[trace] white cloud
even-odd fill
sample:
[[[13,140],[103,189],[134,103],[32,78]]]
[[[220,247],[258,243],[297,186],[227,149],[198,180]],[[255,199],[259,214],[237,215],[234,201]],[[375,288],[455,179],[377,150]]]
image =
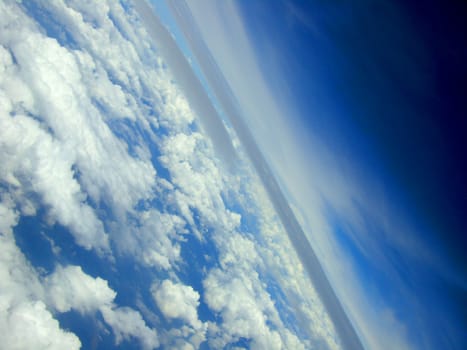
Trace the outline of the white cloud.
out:
[[[259,251],[269,249],[261,245],[256,246],[252,240],[238,233],[216,238],[220,248],[219,264],[220,268],[211,269],[203,282],[205,292],[203,297],[208,306],[221,316],[222,321],[218,324],[209,323],[208,334],[208,341],[212,347],[223,347],[242,338],[250,339],[252,349],[279,349],[283,348],[292,349],[303,349],[310,346],[307,339],[300,339],[282,322],[278,308],[267,289],[267,285],[263,278],[269,273],[264,269],[275,268],[275,263],[266,265]],[[279,254],[283,252],[268,251],[272,254]],[[281,278],[293,278],[293,276],[286,276],[282,275]]]
[[[311,283],[301,262],[294,250],[267,195],[256,174],[250,174],[251,180],[246,184],[244,201],[251,203],[252,209],[258,219],[258,223],[262,238],[263,244],[258,246],[258,253],[265,261],[269,273],[277,278],[287,298],[287,309],[298,318],[300,327],[308,332],[311,339],[326,343],[329,349],[336,349],[340,348],[338,337],[332,322],[314,287]]]
[[[106,323],[111,327],[116,339],[117,344],[123,340],[127,340],[131,337],[137,338],[144,349],[154,349],[159,345],[158,336],[156,330],[150,329],[142,318],[140,313],[128,307],[119,307],[115,305],[113,301],[116,296],[116,292],[109,287],[107,281],[98,277],[94,278],[84,273],[80,266],[68,266],[66,267],[57,267],[54,273],[47,277],[45,283],[46,292],[48,301],[53,308],[60,312],[66,312],[70,310],[74,310],[90,316],[96,311],[100,311]]]
[[[122,307],[114,309],[103,305],[100,309],[106,323],[111,326],[116,338],[116,343],[118,344],[123,340],[128,340],[132,337],[138,338],[141,344],[141,348],[147,350],[159,347],[159,343],[158,336],[155,330],[148,328],[140,313],[128,307]]]
[[[268,326],[268,315],[273,307],[272,302],[268,295],[262,290],[258,288],[262,285],[249,275],[240,276],[225,272],[219,269],[213,269],[203,283],[203,285],[206,290],[205,299],[210,308],[219,313],[222,317],[222,323],[218,338],[214,341],[215,346],[224,346],[241,338],[252,339],[251,349],[282,349],[282,341],[279,333]]]
[[[46,132],[42,128],[39,122],[23,115],[8,116],[11,111],[3,111],[0,120],[0,136],[2,140],[0,145],[3,156],[2,160],[4,165],[0,175],[4,181],[21,188],[22,194],[26,196],[35,192],[41,194],[43,202],[51,208],[50,212],[61,224],[69,227],[74,234],[77,243],[88,249],[93,247],[97,249],[108,249],[108,239],[103,227],[91,208],[84,202],[85,196],[81,191],[71,169],[73,163],[69,159],[68,153]]]
[[[166,347],[176,348],[197,349],[201,343],[205,340],[206,336],[207,325],[199,320],[197,309],[199,305],[199,293],[189,286],[169,280],[165,280],[160,283],[156,281],[151,287],[151,292],[158,307],[166,319],[171,320],[176,319],[184,321],[185,325],[181,327],[172,329],[169,332],[170,339],[167,342]]]
[[[96,247],[100,249],[108,247],[107,237],[101,224],[94,214],[91,208],[84,202],[85,196],[81,191],[72,171],[73,157],[65,146],[65,148],[46,131],[43,124],[26,115],[26,109],[33,106],[34,102],[31,98],[31,91],[27,88],[27,84],[17,77],[18,67],[14,64],[11,54],[4,48],[0,46],[0,54],[3,73],[0,79],[0,101],[1,99],[0,132],[1,140],[0,144],[2,167],[0,174],[0,179],[14,188],[20,189],[14,193],[21,194],[16,200],[25,202],[20,198],[34,192],[39,193],[46,205],[50,206],[52,214],[63,224],[70,227],[78,243],[86,248]],[[26,214],[31,214],[35,210],[28,210]]]
[[[159,284],[152,284],[151,291],[156,302],[159,308],[166,318],[172,319],[174,318],[183,320],[194,328],[199,329],[202,325],[198,318],[197,309],[199,302],[199,293],[194,290],[191,286],[187,286],[179,283],[174,283],[168,279]]]
[[[53,274],[47,277],[46,282],[48,295],[51,305],[60,312],[66,312],[72,309],[76,310],[84,314],[93,312],[102,306],[111,305],[116,295],[116,293],[109,287],[107,282],[99,277],[94,278],[84,273],[80,266],[68,266],[66,267],[57,267]]]
[[[220,252],[219,262],[223,269],[214,269],[208,272],[208,277],[205,281],[205,296],[208,306],[224,315],[220,325],[210,324],[208,341],[218,347],[223,346],[240,336],[251,337],[255,346],[276,346],[280,344],[288,348],[306,347],[281,321],[270,295],[265,291],[266,285],[259,277],[257,270],[263,263],[256,250],[253,241],[236,232],[239,228],[241,219],[240,215],[226,208],[225,197],[230,190],[233,197],[239,196],[238,178],[224,173],[214,160],[212,148],[204,140],[204,134],[171,128],[172,133],[160,140],[161,162],[170,172],[175,191],[167,198],[177,204],[179,211],[192,228],[197,228],[193,215],[197,215],[196,219],[201,222],[201,227],[214,228],[212,238]],[[289,275],[276,275],[277,279],[292,278],[288,289],[293,290],[298,284],[303,288],[298,295],[306,300],[306,305],[315,313],[308,317],[314,320],[313,326],[322,326],[312,334],[330,338],[331,348],[337,348],[335,336],[332,325],[316,295],[310,303],[306,298],[306,289],[311,287],[305,275],[291,273],[297,266],[297,260],[284,259],[288,262]],[[285,234],[276,218],[270,225],[275,230],[267,237],[279,245],[284,242]],[[249,301],[250,307],[241,307],[234,296],[224,295],[233,289],[243,296],[242,301]],[[284,244],[277,255],[282,259],[290,254],[290,244]],[[276,256],[273,244],[260,248],[272,257]],[[251,331],[241,324],[257,327],[259,319],[260,331]],[[278,268],[277,260],[269,259],[267,263],[272,263],[274,267]],[[242,178],[246,181],[251,181],[251,173]],[[253,214],[260,214],[255,206]],[[249,199],[253,201],[258,199],[253,195]],[[260,219],[265,223],[270,217]],[[234,288],[230,285],[230,281],[234,281]],[[251,288],[242,289],[245,284]],[[296,280],[304,280],[300,284]],[[270,329],[268,324],[274,324]]]
[[[62,330],[42,300],[44,293],[43,287],[34,268],[30,265],[15,243],[12,229],[17,223],[17,214],[14,209],[12,201],[7,196],[3,195],[0,204],[0,245],[2,249],[0,256],[0,334],[2,334],[2,346],[6,349],[79,349],[81,344],[78,338],[72,333]]]
[[[143,212],[139,214],[140,226],[134,233],[134,237],[138,242],[135,247],[134,253],[141,257],[141,261],[148,266],[156,266],[168,270],[180,259],[180,248],[179,241],[183,239],[183,235],[188,233],[185,227],[185,223],[179,216],[162,213],[154,209]]]
[[[79,340],[73,333],[61,330],[58,323],[46,308],[44,303],[40,301],[30,301],[14,305],[7,310],[0,310],[5,317],[0,317],[0,329],[2,333],[2,347],[6,349],[16,350],[23,349],[53,350],[70,349],[78,349],[82,346]]]
[[[228,231],[234,230],[240,223],[240,215],[227,209],[222,198],[223,190],[230,185],[228,179],[216,162],[212,150],[206,142],[201,133],[193,132],[189,134],[178,133],[163,139],[160,146],[162,154],[160,162],[170,170],[173,183],[176,187],[174,199],[185,219],[194,227],[194,223],[189,208],[196,208],[200,213],[199,218],[205,225]]]

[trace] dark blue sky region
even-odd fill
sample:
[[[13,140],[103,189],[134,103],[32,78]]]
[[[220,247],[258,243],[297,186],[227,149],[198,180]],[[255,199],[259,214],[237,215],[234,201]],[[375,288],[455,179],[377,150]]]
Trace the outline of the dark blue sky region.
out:
[[[423,327],[439,334],[416,342],[427,345],[459,348],[459,341],[465,340],[467,300],[466,282],[467,270],[467,224],[464,216],[467,211],[467,40],[467,8],[460,2],[429,2],[272,1],[270,2],[241,2],[242,15],[262,69],[279,98],[292,99],[299,111],[300,121],[323,137],[336,152],[379,180],[395,205],[419,229],[413,238],[423,241],[433,254],[441,257],[447,273],[457,277],[452,281],[394,251],[392,255],[398,277],[419,301],[425,320],[412,319],[412,329]],[[378,284],[380,292],[388,299],[404,296],[391,288],[392,276],[380,274],[379,267],[366,260],[354,249],[353,258],[361,275],[370,274],[372,281]],[[352,250],[352,244],[343,229],[336,222],[340,243]],[[455,330],[443,330],[434,313],[447,320]],[[403,314],[404,301],[391,300]],[[280,70],[286,78],[287,87],[274,73]],[[377,240],[380,235],[369,225],[368,230]],[[401,315],[408,320],[411,315]]]

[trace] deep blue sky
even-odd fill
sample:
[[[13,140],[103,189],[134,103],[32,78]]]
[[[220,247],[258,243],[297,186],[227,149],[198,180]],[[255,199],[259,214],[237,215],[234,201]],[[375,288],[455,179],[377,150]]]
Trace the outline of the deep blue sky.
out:
[[[467,22],[467,8],[460,2],[404,2],[340,1],[336,2],[314,1],[273,1],[269,2],[242,2],[241,10],[264,74],[272,85],[283,90],[284,86],[269,72],[280,71],[286,76],[289,90],[284,99],[292,98],[298,106],[300,118],[309,126],[359,167],[381,179],[395,202],[421,228],[422,236],[415,237],[426,242],[431,250],[445,259],[447,265],[462,281],[462,288],[429,273],[426,266],[415,267],[424,275],[406,283],[424,283],[413,286],[414,294],[419,294],[421,303],[439,302],[439,306],[425,309],[434,312],[446,312],[443,316],[450,317],[451,312],[461,331],[467,323],[467,300],[465,286],[467,271],[467,223],[464,216],[467,211]],[[394,253],[394,259],[400,261],[402,279],[410,277],[404,276],[403,265],[410,261]],[[436,322],[426,321],[423,325],[435,332]],[[360,267],[360,272],[369,273],[379,267]],[[377,279],[382,287],[390,280],[380,275]],[[439,336],[439,345],[448,344]]]
[[[264,58],[262,67],[267,76],[268,69],[281,69],[287,75],[291,91],[298,104],[300,115],[310,126],[319,130],[361,162],[376,159],[377,164],[362,164],[373,170],[384,171],[407,195],[417,215],[427,220],[445,244],[451,257],[466,271],[465,252],[467,248],[465,213],[467,208],[467,95],[467,55],[466,40],[467,26],[465,22],[466,8],[457,3],[443,4],[425,1],[422,5],[363,1],[358,3],[341,1],[336,3],[295,1],[289,2],[274,1],[266,4],[261,2],[243,3],[243,14],[259,55]],[[286,8],[291,5],[311,22],[306,24],[290,19]],[[283,53],[278,57],[268,56],[271,37]]]

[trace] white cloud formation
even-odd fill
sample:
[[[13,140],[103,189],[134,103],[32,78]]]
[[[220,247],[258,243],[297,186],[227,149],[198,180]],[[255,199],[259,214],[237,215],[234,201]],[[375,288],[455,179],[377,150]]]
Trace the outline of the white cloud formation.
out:
[[[147,266],[156,267],[160,269],[169,270],[180,260],[180,242],[184,240],[183,236],[189,232],[185,227],[185,221],[180,217],[176,215],[165,213],[161,213],[158,209],[151,208],[151,209],[139,212],[137,218],[138,224],[131,227],[124,226],[122,230],[117,233],[123,238],[115,241],[121,250],[136,257],[139,262]]]
[[[144,349],[153,349],[159,346],[158,336],[156,330],[147,327],[140,313],[128,307],[119,307],[115,305],[113,301],[116,296],[116,292],[109,287],[107,281],[98,277],[94,278],[84,273],[80,266],[68,266],[66,267],[57,267],[53,274],[46,278],[45,285],[47,295],[47,299],[52,307],[60,312],[66,312],[70,310],[75,310],[84,314],[91,314],[97,311],[100,311],[105,321],[112,329],[115,335],[117,344],[132,337],[137,338]]]
[[[2,347],[6,349],[16,350],[23,349],[53,350],[70,349],[78,349],[82,346],[79,340],[73,333],[61,330],[58,323],[46,308],[45,304],[40,301],[30,301],[14,305],[7,310],[0,310],[6,317],[0,317],[0,328],[2,332]]]
[[[140,313],[130,308],[126,307],[113,308],[106,306],[102,306],[100,310],[106,323],[110,325],[115,335],[117,345],[123,340],[128,340],[135,336],[140,342],[141,348],[145,350],[155,349],[155,348],[159,347],[159,342],[156,330],[148,328]]]
[[[251,340],[251,349],[283,349],[304,349],[311,346],[307,339],[299,339],[280,318],[280,312],[271,295],[263,278],[269,273],[264,268],[275,268],[275,263],[266,265],[260,251],[269,249],[261,245],[256,247],[253,240],[237,232],[228,236],[216,237],[220,248],[219,267],[211,269],[203,282],[205,292],[203,297],[208,306],[220,316],[222,320],[220,324],[209,323],[208,338],[210,345],[216,348],[225,346],[242,338]],[[280,255],[285,251],[268,251],[272,254]],[[318,301],[317,305],[312,305],[313,309],[321,307]],[[293,278],[293,276],[281,275],[281,278]],[[307,302],[305,297],[302,302]],[[278,237],[284,234],[282,231]],[[319,323],[315,321],[315,325]]]
[[[229,231],[234,230],[240,223],[240,215],[227,209],[222,198],[223,189],[230,186],[228,179],[216,162],[213,152],[202,135],[196,131],[189,134],[177,133],[163,139],[160,146],[162,154],[160,162],[170,170],[172,183],[176,186],[173,198],[184,218],[195,228],[195,224],[189,208],[196,208],[199,212],[199,218],[205,225]]]
[[[18,79],[17,68],[13,62],[13,56],[4,48],[0,46],[0,57],[3,70],[0,80],[0,98],[1,102],[0,121],[0,132],[1,140],[0,144],[2,167],[0,174],[1,180],[20,191],[19,195],[27,195],[35,192],[40,194],[45,204],[51,207],[51,212],[64,225],[69,226],[75,236],[77,243],[88,249],[92,247],[101,248],[107,248],[108,244],[107,238],[102,225],[96,217],[92,210],[85,202],[85,197],[74,177],[72,169],[73,162],[67,147],[63,148],[44,128],[43,124],[27,115],[27,109],[35,103],[29,99],[31,94],[26,83]],[[17,87],[12,90],[11,85]]]
[[[267,234],[262,231],[269,241],[284,245],[276,252],[273,244],[262,247],[262,238],[255,242],[236,232],[240,228],[241,216],[227,208],[225,201],[226,194],[230,192],[233,198],[242,196],[238,181],[254,181],[250,172],[241,179],[236,175],[230,177],[213,161],[214,155],[210,145],[203,140],[204,135],[186,129],[181,132],[173,127],[169,136],[161,139],[160,147],[162,155],[159,159],[170,172],[174,190],[169,199],[177,204],[179,212],[195,231],[198,227],[196,220],[200,221],[201,227],[214,228],[213,235],[205,238],[213,240],[220,252],[219,261],[222,269],[212,269],[204,283],[206,303],[214,310],[224,316],[220,325],[210,324],[208,340],[214,346],[221,347],[241,336],[252,339],[254,346],[282,346],[288,348],[305,348],[307,343],[303,343],[281,321],[271,298],[257,272],[263,263],[254,246],[258,243],[263,253],[276,258],[267,260],[275,269],[279,269],[277,262],[281,259],[288,262],[288,274],[276,274],[275,277],[283,284],[282,278],[290,279],[289,289],[294,290],[299,282],[303,290],[295,294],[299,304],[303,299],[307,300],[306,288],[311,289],[309,281],[302,271],[298,273],[293,272],[300,263],[295,259],[286,259],[292,249],[277,218],[261,216],[260,222],[269,222],[273,230]],[[314,312],[307,320],[313,319],[308,328],[315,328],[312,333],[317,338],[325,338],[331,348],[338,348],[335,332],[318,297],[314,294],[311,302],[306,301],[305,314],[308,308]],[[229,297],[225,294],[231,289],[230,280],[236,289],[252,307],[241,307],[234,296]],[[258,325],[258,319],[261,329],[257,332],[248,330],[241,324]],[[254,204],[252,210],[253,215],[263,215]],[[242,201],[243,208],[251,208],[252,204]],[[248,199],[253,202],[258,199],[254,194]],[[242,285],[248,285],[252,289],[242,289]],[[266,198],[267,206],[272,207]],[[234,139],[234,144],[238,144],[238,140]],[[256,186],[260,186],[256,178]],[[261,202],[257,206],[261,206],[265,203]]]
[[[218,329],[218,338],[212,342],[215,347],[223,347],[228,343],[237,341],[241,338],[252,339],[251,349],[282,349],[282,341],[278,332],[270,328],[267,324],[269,320],[267,315],[273,308],[272,302],[268,295],[258,288],[262,285],[247,275],[232,275],[219,269],[216,269],[211,271],[203,284],[206,291],[205,298],[208,305],[222,316],[223,322],[220,329]]]
[[[169,280],[165,280],[161,283],[152,285],[151,289],[154,299],[164,316],[170,319],[181,319],[191,326],[196,329],[202,328],[202,322],[198,319],[197,308],[199,304],[199,293],[194,290],[191,286],[187,286],[179,283],[174,283]]]
[[[92,312],[99,309],[102,306],[110,306],[117,294],[109,287],[107,282],[99,277],[94,278],[84,273],[80,266],[68,266],[66,267],[57,267],[54,273],[47,277],[46,282],[48,296],[51,304],[54,308],[60,312],[66,312],[72,309],[76,310],[83,314]]]
[[[184,322],[183,326],[170,329],[164,346],[168,348],[179,349],[198,349],[201,343],[205,341],[206,337],[207,324],[199,320],[197,309],[199,305],[199,293],[190,286],[177,282],[173,282],[170,280],[163,280],[165,281],[153,283],[151,287],[151,293],[158,307],[166,319],[171,320],[179,320]]]
[[[2,334],[2,347],[6,349],[68,349],[72,350],[80,348],[81,344],[78,338],[73,333],[62,330],[57,322],[42,300],[44,291],[37,274],[16,245],[12,229],[17,223],[18,214],[14,209],[12,200],[2,193],[0,204],[0,244],[1,248],[0,261],[0,334]]]

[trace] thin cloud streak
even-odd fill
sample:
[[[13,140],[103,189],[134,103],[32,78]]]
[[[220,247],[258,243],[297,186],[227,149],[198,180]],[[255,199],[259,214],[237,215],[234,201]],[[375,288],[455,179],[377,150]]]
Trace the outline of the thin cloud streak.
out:
[[[299,257],[333,321],[345,349],[363,349],[362,344],[329,282],[315,253],[305,235],[271,170],[243,119],[237,102],[228,84],[219,69],[197,29],[189,10],[183,1],[169,2],[169,6],[176,19],[210,86],[245,149],[247,154],[256,170],[281,221]]]
[[[157,41],[161,56],[168,62],[170,62],[170,69],[178,84],[182,89],[201,122],[204,129],[213,143],[214,148],[220,157],[231,167],[236,158],[236,154],[229,135],[218,113],[212,104],[202,84],[193,71],[190,64],[177,45],[172,36],[160,21],[151,8],[145,0],[134,0],[135,8],[140,16],[150,36]]]

